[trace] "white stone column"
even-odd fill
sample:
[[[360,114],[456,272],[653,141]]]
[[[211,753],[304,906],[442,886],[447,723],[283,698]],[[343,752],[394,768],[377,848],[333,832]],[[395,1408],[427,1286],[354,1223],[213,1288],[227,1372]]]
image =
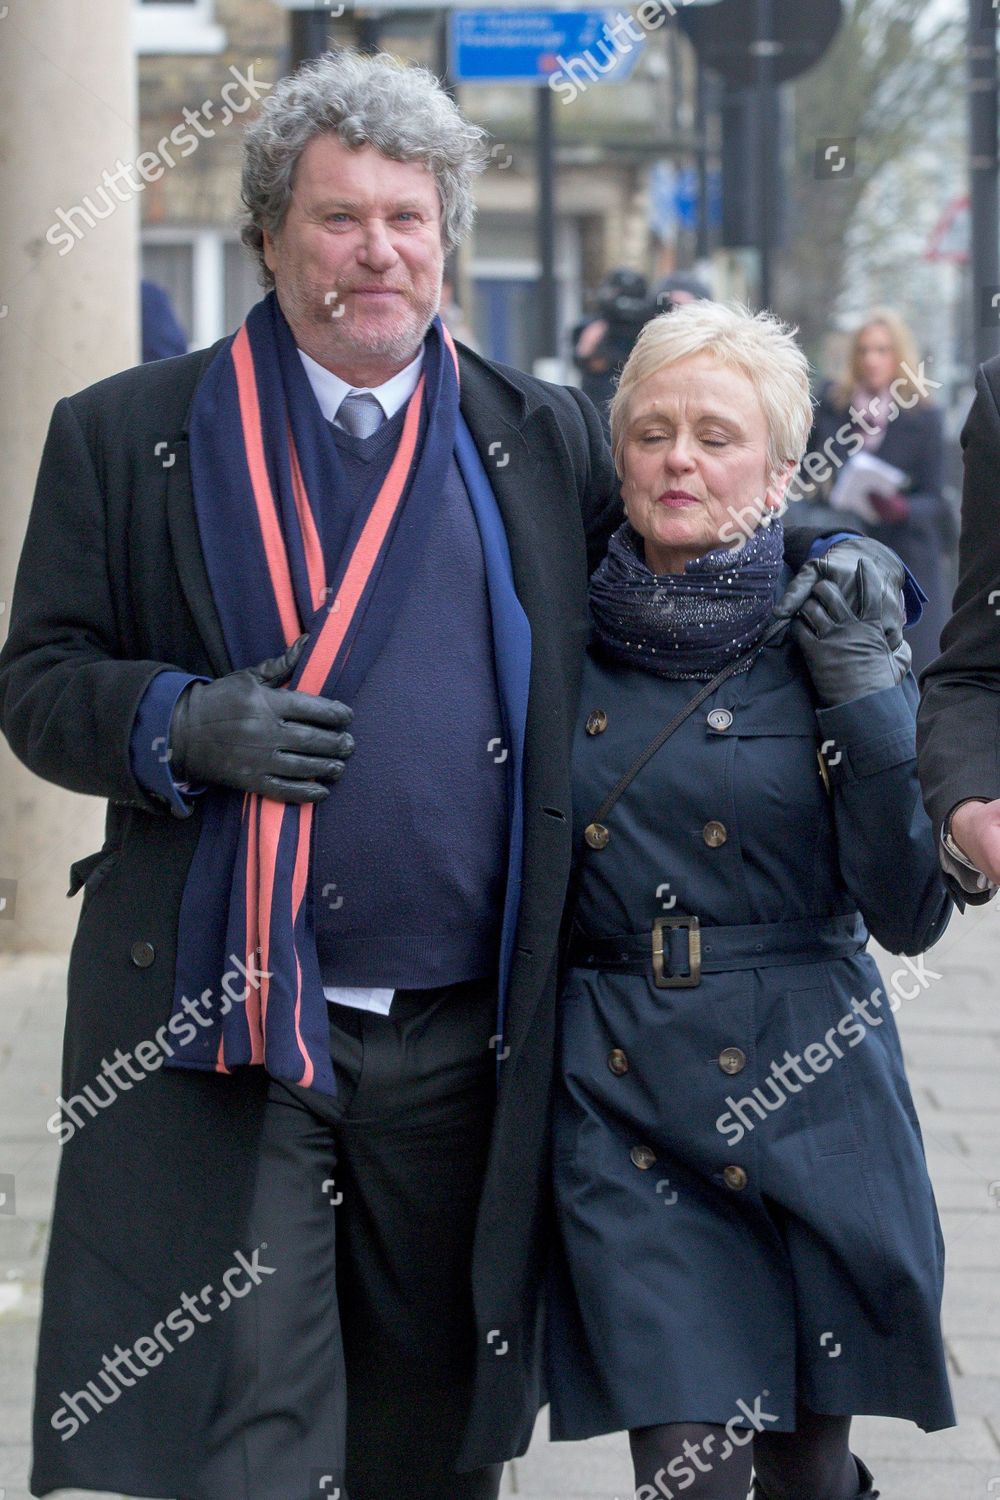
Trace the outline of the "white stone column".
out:
[[[7,637],[7,614],[42,446],[53,406],[58,399],[138,361],[138,203],[122,185],[117,196],[103,184],[103,174],[133,161],[137,153],[137,102],[127,0],[0,0],[0,196],[4,227],[0,247],[0,640]],[[0,741],[0,951],[66,950],[76,925],[80,898],[66,900],[68,864],[102,844],[104,801],[72,794],[29,773]],[[79,227],[81,238],[47,240],[48,231],[60,228],[59,208]],[[86,224],[85,198],[106,216]],[[115,206],[108,214],[105,193]]]

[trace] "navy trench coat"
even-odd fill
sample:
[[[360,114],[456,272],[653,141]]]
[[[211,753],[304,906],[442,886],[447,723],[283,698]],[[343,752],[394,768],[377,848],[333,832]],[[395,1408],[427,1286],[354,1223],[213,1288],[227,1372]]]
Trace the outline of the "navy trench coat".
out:
[[[724,1423],[757,1406],[769,1431],[793,1430],[796,1394],[817,1413],[903,1416],[930,1430],[954,1424],[939,1322],[944,1248],[893,1012],[935,982],[926,960],[893,966],[886,984],[864,946],[869,932],[892,953],[919,955],[942,934],[951,911],[914,771],[914,680],[835,708],[816,708],[803,659],[787,630],[705,702],[646,765],[605,820],[611,839],[583,859],[575,941],[561,999],[561,1074],[555,1115],[554,1164],[560,1235],[547,1335],[551,1430],[557,1440],[677,1421]],[[702,684],[664,679],[603,659],[592,650],[585,671],[574,753],[574,813],[576,844],[604,798],[646,745]],[[701,920],[701,982],[685,987],[658,987],[652,964],[652,928],[693,914]],[[663,929],[663,978],[692,971],[688,927],[681,920]],[[623,953],[641,955],[645,973],[618,961]]]

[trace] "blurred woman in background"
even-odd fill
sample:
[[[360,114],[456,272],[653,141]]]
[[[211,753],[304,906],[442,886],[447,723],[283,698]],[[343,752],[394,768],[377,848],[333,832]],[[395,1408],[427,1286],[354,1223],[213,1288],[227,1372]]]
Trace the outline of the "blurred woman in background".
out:
[[[822,388],[808,449],[812,453],[824,451],[841,467],[860,449],[905,472],[907,483],[897,492],[889,495],[873,493],[868,497],[875,519],[847,516],[848,524],[862,529],[897,552],[929,597],[922,618],[906,635],[913,654],[912,669],[916,676],[939,652],[939,635],[948,616],[949,590],[942,555],[954,545],[955,523],[942,492],[942,416],[913,378],[919,371],[919,360],[912,334],[898,314],[885,308],[873,311],[851,335],[842,377]]]

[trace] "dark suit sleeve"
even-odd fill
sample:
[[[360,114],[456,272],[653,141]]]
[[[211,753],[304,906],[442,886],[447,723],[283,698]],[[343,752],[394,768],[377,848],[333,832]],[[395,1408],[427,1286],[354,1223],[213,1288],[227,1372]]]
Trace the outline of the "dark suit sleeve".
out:
[[[0,727],[16,756],[36,774],[68,789],[166,814],[169,804],[147,792],[132,772],[130,740],[137,708],[151,679],[172,663],[122,659],[106,550],[106,512],[97,470],[71,400],[63,399],[55,408],[46,441],[11,602],[9,635],[0,654]]]
[[[941,634],[942,653],[922,674],[923,695],[918,718],[918,758],[923,797],[937,836],[948,813],[961,801],[975,796],[990,800],[1000,797],[1000,510],[1000,359],[981,366],[976,378],[976,396],[961,437],[965,463],[958,586],[952,616]],[[977,904],[993,894],[965,892],[965,899]]]
[[[191,674],[164,670],[151,681],[140,701],[130,739],[130,755],[133,772],[144,787],[169,802],[175,815],[186,818],[193,810],[192,804],[184,799],[204,792],[206,786],[176,781],[170,764],[172,753],[169,737],[173,710],[182,692],[194,681],[208,682],[212,679]]]
[[[588,465],[581,492],[583,517],[587,540],[588,560],[588,573],[592,572],[604,558],[610,536],[624,518],[624,507],[621,497],[619,480],[597,411],[590,399],[579,388],[565,387],[579,407],[587,431]]]

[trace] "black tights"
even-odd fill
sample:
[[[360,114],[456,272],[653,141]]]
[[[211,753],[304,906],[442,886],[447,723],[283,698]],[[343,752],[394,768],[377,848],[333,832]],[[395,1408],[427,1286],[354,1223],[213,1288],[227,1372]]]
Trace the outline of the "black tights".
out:
[[[636,1500],[672,1500],[676,1494],[688,1500],[746,1500],[752,1465],[765,1500],[855,1500],[860,1488],[857,1467],[849,1448],[850,1417],[821,1416],[798,1404],[794,1433],[737,1431],[732,1439],[722,1424],[676,1423],[633,1430],[629,1435],[635,1474]]]

